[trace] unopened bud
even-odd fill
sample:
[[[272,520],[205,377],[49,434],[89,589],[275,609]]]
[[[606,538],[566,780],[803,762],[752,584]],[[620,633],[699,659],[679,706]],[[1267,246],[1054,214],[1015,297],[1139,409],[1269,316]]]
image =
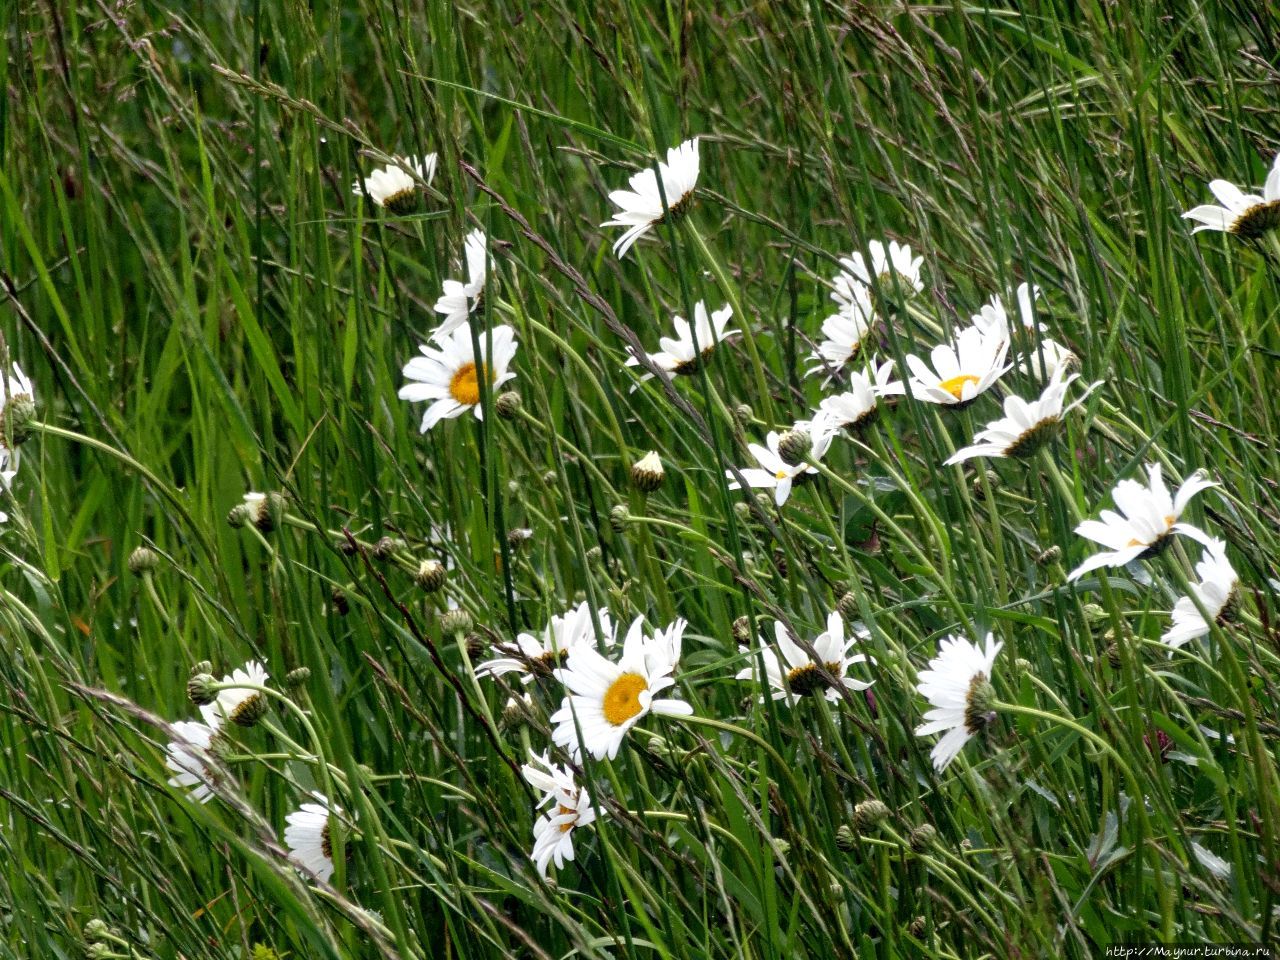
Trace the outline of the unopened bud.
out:
[[[405,549],[406,545],[404,540],[388,536],[384,536],[375,543],[372,552],[376,559],[384,561],[392,559],[399,551]]]
[[[911,922],[908,928],[910,934],[917,939],[922,939],[928,934],[928,925],[925,916],[917,916]]]
[[[522,527],[520,528],[514,528],[508,531],[507,538],[508,546],[514,550],[520,548],[535,536],[532,528]]]
[[[152,550],[145,546],[139,546],[130,553],[127,562],[128,569],[137,577],[154,570],[159,562],[159,556]]]
[[[846,824],[842,824],[837,828],[835,836],[835,843],[838,849],[847,852],[853,850],[856,846],[857,840],[856,835],[851,827]]]
[[[522,405],[521,395],[515,391],[506,391],[498,395],[495,401],[495,410],[500,419],[511,420],[515,418]]]
[[[778,438],[778,454],[785,463],[794,466],[803,462],[812,449],[812,439],[808,431],[801,429],[789,429]]]
[[[845,592],[837,602],[837,609],[844,621],[851,622],[858,618],[859,610],[856,598],[852,592]]]
[[[418,587],[429,594],[439,591],[443,586],[448,575],[444,564],[433,558],[428,558],[421,561],[415,576],[415,581]]]
[[[913,828],[909,836],[909,844],[912,850],[918,853],[923,852],[933,846],[937,839],[937,829],[930,824],[926,823]]]
[[[477,633],[469,633],[465,639],[465,648],[468,658],[474,661],[484,653],[487,643],[484,637]]]
[[[855,806],[853,820],[856,831],[861,834],[865,834],[889,818],[890,812],[889,807],[880,800],[870,799],[859,803]]]
[[[617,504],[610,512],[610,523],[615,532],[622,533],[625,529],[631,518],[630,509],[624,504]]]
[[[1061,547],[1057,545],[1053,545],[1046,549],[1036,556],[1035,563],[1039,566],[1047,566],[1060,561],[1063,552]]]
[[[339,616],[346,616],[349,612],[350,607],[346,593],[341,587],[333,587],[330,594],[331,604],[334,610]]]
[[[474,625],[473,617],[465,610],[459,607],[449,610],[442,616],[440,621],[442,630],[445,634],[450,636],[469,633]]]
[[[665,471],[657,451],[650,451],[633,465],[631,473],[633,482],[637,489],[646,493],[650,493],[658,489],[663,483],[665,476]]]
[[[11,449],[24,442],[29,438],[31,431],[29,425],[35,417],[36,405],[31,395],[27,393],[18,393],[9,397],[0,411],[0,444]]]
[[[297,689],[305,685],[311,677],[311,669],[305,666],[301,666],[290,671],[284,676],[283,681],[285,686],[292,689]]]
[[[83,932],[84,939],[88,942],[92,943],[109,938],[113,935],[110,928],[107,923],[100,918],[93,918],[85,926]]]
[[[191,676],[186,685],[187,695],[191,702],[197,706],[207,705],[217,700],[216,679],[211,673],[199,673]]]
[[[744,615],[735,619],[732,624],[732,636],[738,646],[745,647],[750,646],[752,639],[752,621],[748,616]]]

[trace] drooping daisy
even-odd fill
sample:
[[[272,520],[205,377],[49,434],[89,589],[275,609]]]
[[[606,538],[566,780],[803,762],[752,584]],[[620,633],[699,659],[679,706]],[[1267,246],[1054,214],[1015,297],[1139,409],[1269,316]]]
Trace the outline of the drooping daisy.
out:
[[[693,328],[683,317],[675,316],[673,322],[676,338],[660,337],[659,342],[661,349],[657,352],[646,355],[652,363],[670,375],[692,375],[713,352],[718,343],[739,333],[734,329],[726,329],[733,312],[731,306],[726,305],[709,316],[704,302],[700,301],[695,304]],[[630,356],[624,364],[629,367],[641,365],[639,357]],[[646,371],[640,377],[641,382],[654,377],[651,372]]]
[[[266,695],[255,689],[248,689],[244,685],[259,687],[265,686],[270,676],[259,661],[250,661],[242,668],[235,669],[230,675],[223,677],[219,683],[229,685],[218,691],[215,701],[200,707],[205,721],[216,728],[227,720],[242,726],[254,726],[265,714],[269,705]]]
[[[1259,237],[1280,226],[1280,154],[1278,154],[1266,179],[1262,196],[1246,194],[1234,185],[1224,180],[1212,180],[1208,187],[1222,205],[1200,205],[1182,214],[1182,218],[1196,221],[1199,225],[1193,228],[1192,234],[1205,230],[1228,232],[1247,239]]]
[[[972,318],[973,325],[977,327],[987,336],[1007,339],[1010,335],[1009,316],[1000,295],[993,295]],[[1015,297],[1018,309],[1018,318],[1022,331],[1028,333],[1034,330],[1046,330],[1045,325],[1037,323],[1035,311],[1035,302],[1039,299],[1041,292],[1039,287],[1024,282],[1016,288]]]
[[[563,666],[572,650],[583,643],[595,648],[598,640],[606,649],[615,646],[617,629],[607,608],[599,608],[593,617],[592,609],[585,601],[561,615],[553,615],[540,637],[527,633],[519,634],[510,656],[495,658],[479,665],[476,670],[476,676],[499,676],[509,673],[519,673],[521,683],[528,684],[539,676],[549,676],[556,667]],[[597,618],[601,633],[597,639],[596,627]]]
[[[534,844],[531,855],[541,876],[546,877],[549,865],[553,861],[558,869],[575,857],[572,837],[574,830],[590,825],[596,818],[588,790],[578,786],[571,771],[567,767],[554,765],[546,754],[531,754],[532,763],[523,765],[522,772],[529,784],[544,794],[538,808],[550,805],[550,809],[542,813],[534,825]]]
[[[496,392],[497,388],[515,378],[516,373],[508,368],[518,348],[512,327],[502,324],[492,328],[492,357],[489,356],[489,334],[478,331],[481,359],[477,364],[473,351],[470,325],[465,322],[452,333],[442,338],[438,346],[420,345],[423,356],[413,357],[403,368],[403,375],[413,382],[400,387],[399,398],[413,402],[432,400],[424,415],[420,429],[424,433],[442,420],[459,417],[471,409],[479,420],[483,417],[481,401],[482,381]]]
[[[1078,358],[1071,350],[1054,340],[1043,337],[1038,343],[1032,344],[1020,355],[1018,363],[1019,372],[1043,381],[1050,379],[1078,364]]]
[[[1061,427],[1063,417],[1081,404],[1100,383],[1095,383],[1086,388],[1083,394],[1068,406],[1064,407],[1065,394],[1069,385],[1079,378],[1079,374],[1072,374],[1064,380],[1056,377],[1047,385],[1039,398],[1029,402],[1013,395],[1006,396],[1004,403],[1004,417],[990,423],[975,435],[973,445],[962,448],[944,462],[949,466],[977,457],[1004,457],[1024,459],[1032,455],[1056,436]]]
[[[933,707],[924,714],[925,723],[915,729],[916,736],[926,736],[945,731],[944,736],[932,748],[931,757],[935,770],[941,772],[959,753],[966,743],[993,719],[991,708],[994,692],[990,682],[996,657],[1003,646],[988,632],[981,647],[964,637],[950,636],[940,640],[938,654],[918,676],[917,690]]]
[[[358,179],[351,185],[354,194],[368,197],[377,207],[383,207],[398,215],[410,213],[416,208],[418,201],[418,185],[420,181],[430,184],[434,177],[438,161],[438,154],[432,153],[419,160],[413,157],[396,158],[396,163],[374,171],[370,176],[362,181]]]
[[[976,326],[969,326],[960,332],[954,341],[934,347],[930,355],[933,368],[912,354],[905,358],[912,375],[910,379],[911,392],[919,400],[958,408],[967,405],[992,386],[1008,369],[1005,360],[1009,346],[1008,338],[988,337]]]
[[[873,240],[868,243],[868,258],[860,252],[855,252],[849,257],[840,259],[841,265],[854,280],[871,287],[878,285],[881,292],[894,292],[895,276],[903,294],[908,295],[922,290],[924,285],[921,275],[922,256],[913,258],[910,246],[891,240],[887,247],[879,240]]]
[[[172,725],[177,737],[166,746],[166,767],[175,774],[168,781],[169,785],[177,789],[190,789],[190,798],[200,803],[206,803],[213,797],[214,773],[210,765],[210,753],[213,741],[218,732],[218,726],[207,723],[192,721],[177,721]]]
[[[890,360],[877,366],[873,363],[868,372],[856,371],[851,375],[848,388],[845,392],[827,397],[822,400],[814,418],[814,422],[823,421],[826,430],[833,432],[845,428],[856,430],[863,428],[874,419],[878,411],[877,400],[882,397],[902,395],[905,391],[904,383],[892,379],[894,361]]]
[[[1172,623],[1161,639],[1163,643],[1175,648],[1209,634],[1210,624],[1201,612],[1200,607],[1219,625],[1229,619],[1237,598],[1238,576],[1225,554],[1226,544],[1219,539],[1209,539],[1205,545],[1205,552],[1195,568],[1200,582],[1191,586],[1195,597],[1199,599],[1200,608],[1190,595],[1178,599],[1171,613]]]
[[[1119,481],[1113,491],[1113,499],[1120,513],[1103,509],[1098,520],[1085,520],[1077,526],[1075,532],[1108,548],[1091,557],[1070,573],[1068,580],[1073,581],[1093,570],[1103,567],[1121,567],[1134,560],[1153,556],[1166,546],[1174,533],[1182,533],[1203,544],[1208,542],[1208,536],[1193,525],[1179,522],[1179,518],[1192,498],[1202,490],[1218,485],[1198,471],[1185,480],[1172,497],[1161,475],[1161,467],[1158,463],[1147,466],[1148,481],[1145,485],[1131,479]]]
[[[857,641],[869,636],[864,630],[846,638],[844,620],[839,611],[833,611],[827,618],[827,629],[812,641],[812,646],[818,657],[817,662],[792,639],[786,627],[780,622],[775,622],[775,645],[762,650],[767,680],[772,699],[785,701],[788,706],[794,706],[801,697],[821,693],[827,700],[834,701],[841,697],[839,686],[854,691],[866,690],[871,684],[844,675],[850,666],[868,661],[867,655],[849,653]],[[753,664],[736,674],[736,679],[756,681],[757,669]],[[837,682],[835,687],[823,673],[824,669]]]
[[[483,231],[477,229],[469,233],[465,241],[465,257],[468,275],[467,283],[451,279],[444,280],[442,294],[434,306],[435,312],[444,316],[444,320],[431,335],[431,339],[439,341],[464,323],[482,295],[487,277],[487,260],[486,237]]]
[[[838,312],[827,317],[822,324],[823,339],[809,358],[816,364],[807,371],[806,376],[837,370],[859,354],[868,336],[876,326],[877,318],[869,288],[859,283],[849,288],[849,299],[841,303]]]
[[[342,814],[341,808],[332,803],[321,793],[313,791],[312,796],[316,802],[302,803],[298,810],[287,815],[284,841],[295,864],[322,882],[328,882],[334,873],[333,849],[331,829],[331,816],[336,817]]]
[[[776,505],[783,506],[789,497],[794,484],[810,479],[818,474],[817,469],[803,459],[795,458],[797,462],[789,462],[780,449],[780,435],[775,431],[770,431],[766,437],[766,446],[748,444],[749,450],[760,466],[741,470],[741,476],[751,488],[773,488]],[[830,448],[833,435],[823,422],[809,425],[799,424],[790,432],[808,432],[811,437],[811,446],[808,456],[814,460],[820,460]],[[728,486],[733,491],[741,488],[731,471],[726,471],[726,475],[731,481]]]
[[[647,168],[635,173],[629,181],[630,189],[610,192],[610,200],[620,209],[601,227],[620,226],[628,228],[614,243],[613,250],[618,259],[623,258],[634,243],[657,224],[664,222],[669,213],[673,219],[686,211],[698,179],[700,167],[698,137],[667,150],[667,162],[657,164],[662,181],[661,191],[653,168]]]
[[[553,741],[579,759],[583,748],[598,760],[615,757],[627,732],[649,712],[672,716],[689,716],[693,710],[687,702],[673,699],[655,699],[655,695],[674,685],[672,647],[666,639],[660,641],[645,637],[642,618],[637,617],[628,631],[620,660],[615,664],[587,645],[579,645],[570,652],[566,667],[556,671],[556,676],[571,693],[549,720],[554,726]]]

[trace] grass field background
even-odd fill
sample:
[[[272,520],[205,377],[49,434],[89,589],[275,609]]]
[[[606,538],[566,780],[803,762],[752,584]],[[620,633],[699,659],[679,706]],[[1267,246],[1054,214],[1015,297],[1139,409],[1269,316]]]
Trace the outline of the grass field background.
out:
[[[1090,957],[1117,940],[1275,942],[1280,891],[1278,703],[1280,244],[1190,231],[1180,212],[1207,201],[1210,178],[1259,187],[1280,145],[1280,18],[1264,3],[1034,3],[1011,6],[852,3],[140,2],[0,4],[0,325],[4,350],[34,381],[36,408],[0,537],[0,956],[22,958],[709,957]],[[1099,388],[1036,460],[940,464],[1000,410],[990,395],[960,413],[903,399],[860,441],[833,445],[822,476],[780,508],[726,487],[725,468],[753,466],[745,445],[808,415],[824,388],[805,374],[839,258],[879,238],[905,241],[924,258],[922,296],[887,289],[881,357],[924,354],[994,294],[1038,283],[1040,317]],[[544,750],[560,689],[543,681],[527,714],[507,710],[508,691],[472,672],[489,651],[583,600],[656,625],[689,620],[677,686],[694,719],[645,718],[614,761],[583,765],[603,815],[574,839],[578,858],[544,882],[529,860],[536,797],[517,774],[530,749]],[[1199,550],[1185,538],[1149,564],[1065,581],[1094,547],[1072,532],[1151,462],[1179,481],[1201,468],[1217,483],[1184,516],[1225,539],[1241,582],[1239,620],[1170,655],[1158,642]],[[423,407],[397,399],[402,367],[438,322],[432,306],[474,227],[490,235],[491,279],[475,323],[515,328],[518,411],[418,429]],[[202,660],[217,677],[258,658],[280,693],[263,724],[238,732],[215,800],[200,806],[166,784],[164,724],[194,716],[186,681]],[[811,639],[846,594],[845,608],[868,628],[868,693],[786,707],[736,679],[780,617]],[[934,773],[914,683],[943,636],[991,630],[1005,645],[992,680],[1004,711],[949,769]],[[690,214],[615,258],[608,192],[691,136],[700,136],[701,174]],[[627,345],[651,349],[697,301],[732,305],[739,330],[695,376],[637,384]],[[284,817],[326,785],[356,822],[338,845],[333,884],[317,886],[282,857]],[[436,152],[440,166],[417,214],[395,217],[352,194],[351,183],[395,155]],[[226,522],[248,490],[282,493],[273,532]],[[667,480],[651,495],[634,489],[631,465],[657,449]],[[449,569],[442,591],[423,592],[414,573],[430,557]],[[1034,397],[1033,381],[1013,371],[1001,389]],[[732,627],[744,615],[759,622],[744,648]]]

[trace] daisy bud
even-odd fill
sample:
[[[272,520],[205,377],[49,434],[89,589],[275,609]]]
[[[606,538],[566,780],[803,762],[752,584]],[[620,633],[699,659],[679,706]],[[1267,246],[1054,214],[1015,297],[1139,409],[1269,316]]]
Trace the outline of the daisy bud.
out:
[[[522,406],[521,396],[517,391],[505,391],[498,395],[495,401],[495,411],[500,418],[507,420],[514,420]]]
[[[837,602],[837,609],[846,622],[852,622],[858,618],[859,611],[856,599],[852,592],[845,592]]]
[[[376,559],[384,561],[392,559],[395,554],[407,546],[404,540],[388,536],[384,536],[375,543],[372,552]]]
[[[441,562],[432,558],[421,560],[415,576],[415,582],[419,588],[428,593],[433,593],[443,588],[447,575],[446,568]]]
[[[533,529],[527,528],[515,528],[507,532],[507,539],[508,545],[511,549],[516,550],[520,548],[533,537]]]
[[[737,618],[733,621],[731,630],[733,638],[738,646],[745,647],[750,645],[752,638],[752,622],[750,618],[744,615]]]
[[[106,942],[97,942],[87,946],[85,955],[88,960],[110,960],[121,955],[115,953],[111,945]]]
[[[811,450],[813,445],[811,436],[807,431],[800,429],[791,429],[783,433],[778,439],[778,453],[784,463],[794,466],[802,463]]]
[[[526,694],[525,697],[509,697],[501,714],[501,725],[504,730],[510,732],[517,730],[531,719],[531,712],[530,707],[531,701]]]
[[[12,448],[22,443],[29,438],[31,431],[28,425],[34,418],[36,413],[36,405],[31,395],[26,393],[11,395],[0,413],[0,444]]]
[[[144,546],[139,546],[129,554],[127,562],[128,569],[137,577],[154,570],[159,562],[159,557],[155,552]]]
[[[631,517],[629,508],[623,504],[618,504],[610,511],[610,523],[616,533],[623,533]]]
[[[1046,549],[1036,556],[1035,563],[1039,566],[1047,566],[1057,562],[1061,559],[1062,553],[1062,548],[1056,544]]]
[[[976,500],[985,501],[989,489],[992,493],[1000,487],[1000,480],[998,475],[995,471],[989,470],[985,470],[986,482],[984,485],[981,472],[973,480],[973,495]]]
[[[346,616],[349,612],[349,603],[345,591],[339,587],[333,587],[331,593],[331,604],[335,612],[341,616]]]
[[[733,411],[733,415],[739,426],[744,428],[749,425],[754,421],[754,413],[751,407],[744,403],[736,406]]]
[[[914,937],[918,939],[922,939],[928,934],[928,927],[926,918],[922,916],[918,916],[913,919],[908,928],[909,933]]]
[[[469,633],[465,639],[465,649],[468,657],[472,660],[478,659],[484,653],[487,643],[484,637],[477,633]]]
[[[300,688],[307,683],[311,675],[311,671],[308,667],[302,666],[289,671],[285,676],[283,681],[286,687],[292,689],[296,689]]]
[[[918,853],[924,852],[936,843],[937,837],[937,829],[930,824],[926,823],[913,828],[909,836],[909,844],[912,850]]]
[[[285,508],[285,498],[280,494],[272,492],[268,494],[257,502],[253,521],[258,530],[263,533],[270,533],[276,529],[283,517]]]
[[[663,483],[665,476],[665,472],[657,451],[651,450],[641,459],[634,464],[631,473],[633,482],[636,488],[645,493],[650,493],[657,490]]]
[[[243,527],[253,519],[254,512],[248,504],[244,503],[238,504],[229,511],[226,519],[229,526],[237,529]]]
[[[446,612],[440,620],[442,631],[447,635],[465,634],[470,632],[474,625],[473,617],[465,610],[461,608],[456,608]]]
[[[588,563],[593,565],[601,561],[603,557],[603,552],[600,546],[596,545],[586,551],[585,558]]]
[[[100,918],[94,918],[85,925],[83,932],[84,939],[89,943],[93,943],[111,938],[113,934],[107,923]]]
[[[992,705],[996,699],[996,691],[988,679],[982,675],[975,678],[971,684],[966,699],[964,721],[967,728],[971,731],[980,730],[995,720],[995,713]]]
[[[852,828],[846,824],[842,824],[837,829],[835,836],[835,843],[838,849],[847,852],[851,851],[857,846],[857,838]]]
[[[771,839],[771,844],[776,854],[780,859],[785,858],[791,848],[791,844],[784,839],[778,838]]]
[[[542,476],[542,481],[545,486],[554,486],[558,483],[559,477],[558,473],[554,470],[547,470]]]
[[[191,702],[197,706],[205,706],[217,700],[216,678],[208,672],[201,672],[192,675],[188,681],[186,687],[187,695]]]
[[[739,522],[748,522],[752,515],[750,505],[742,501],[736,501],[733,506],[735,515]]]
[[[888,819],[890,815],[889,807],[880,800],[872,799],[858,803],[855,807],[853,818],[854,829],[860,834],[866,834],[872,829]]]

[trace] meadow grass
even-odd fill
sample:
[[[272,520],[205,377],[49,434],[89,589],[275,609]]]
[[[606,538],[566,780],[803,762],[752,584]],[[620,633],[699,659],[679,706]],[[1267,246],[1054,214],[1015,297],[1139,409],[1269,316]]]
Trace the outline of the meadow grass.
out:
[[[1095,957],[1116,941],[1276,943],[1280,866],[1278,699],[1280,243],[1191,230],[1179,213],[1209,200],[1209,179],[1260,186],[1279,147],[1280,19],[1257,2],[955,4],[539,2],[42,2],[0,3],[0,350],[34,381],[35,414],[6,409],[4,443],[22,453],[0,530],[0,956],[22,958],[706,957]],[[833,387],[806,375],[841,257],[892,237],[924,257],[919,295],[893,276],[874,284],[881,324],[865,348],[897,366],[956,333],[989,297],[1034,282],[1044,334],[1072,348],[1084,383],[1103,382],[1035,458],[941,465],[1015,395],[1033,399],[1040,385],[1018,369],[959,412],[903,396],[856,438],[842,436],[785,504],[729,487],[767,433],[807,417]],[[670,695],[692,706],[691,718],[647,716],[612,760],[569,760],[596,818],[574,832],[576,859],[542,877],[530,857],[538,796],[519,768],[550,745],[561,685],[476,676],[478,664],[582,601],[621,624],[689,622]],[[1159,642],[1202,548],[1185,536],[1157,557],[1066,579],[1097,547],[1073,532],[1152,462],[1177,482],[1202,469],[1214,482],[1181,517],[1225,541],[1240,582],[1237,617],[1173,652]],[[505,323],[519,342],[509,385],[479,391],[483,420],[467,415],[418,432],[424,407],[398,399],[403,367],[438,324],[435,301],[474,228],[488,235],[489,280],[466,329],[481,343]],[[916,679],[949,634],[980,641],[989,630],[1003,644],[986,701],[994,717],[942,772],[932,766]],[[167,784],[172,722],[197,718],[188,679],[226,675],[253,659],[270,672],[265,717],[221,742],[206,804]],[[808,647],[835,608],[867,630],[851,673],[871,689],[775,702],[735,673],[760,666],[780,620]],[[695,135],[702,165],[692,205],[617,259],[609,193]],[[656,346],[698,303],[732,306],[735,329],[690,376],[640,380],[626,358]],[[316,789],[334,799],[332,879],[322,883],[287,859],[285,821]],[[395,214],[353,194],[352,183],[399,156],[434,153],[439,165],[414,214]],[[638,490],[631,470],[652,449],[666,470],[658,490]],[[237,507],[249,490],[274,493],[256,514]]]

